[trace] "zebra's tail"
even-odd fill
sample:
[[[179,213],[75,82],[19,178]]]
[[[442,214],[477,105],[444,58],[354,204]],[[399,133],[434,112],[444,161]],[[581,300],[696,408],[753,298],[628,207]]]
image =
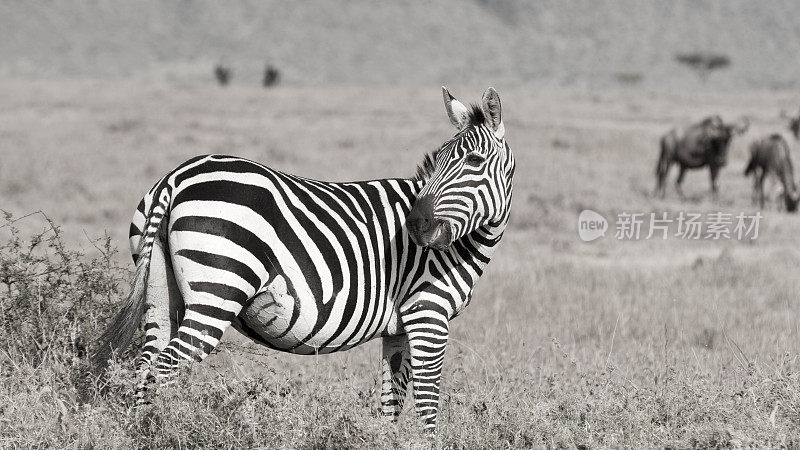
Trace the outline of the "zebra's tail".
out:
[[[171,196],[169,187],[165,184],[160,190],[159,202],[153,206],[145,224],[143,233],[138,246],[138,259],[136,264],[135,277],[129,294],[122,308],[116,315],[113,321],[98,339],[98,346],[91,358],[91,363],[96,372],[102,372],[111,358],[127,348],[140,324],[146,309],[145,296],[153,245],[163,219],[167,214]]]

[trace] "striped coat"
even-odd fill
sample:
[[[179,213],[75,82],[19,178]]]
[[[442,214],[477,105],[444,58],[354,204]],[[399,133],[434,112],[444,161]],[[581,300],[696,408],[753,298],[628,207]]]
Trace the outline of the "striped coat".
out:
[[[214,155],[197,157],[182,164],[156,183],[140,202],[131,224],[130,241],[138,273],[127,304],[102,340],[96,359],[99,363],[127,345],[138,316],[143,318],[147,339],[138,363],[141,373],[168,379],[182,360],[202,360],[215,348],[228,325],[269,348],[303,355],[345,350],[379,336],[383,338],[383,367],[382,412],[392,418],[401,412],[408,380],[414,379],[415,406],[429,429],[435,428],[440,377],[449,321],[464,309],[507,224],[514,160],[505,142],[499,115],[499,98],[491,88],[484,96],[484,104],[469,111],[444,91],[447,112],[460,132],[424,161],[415,178],[342,183],[323,182],[286,174],[240,157]],[[496,101],[497,117],[492,118],[492,101]]]

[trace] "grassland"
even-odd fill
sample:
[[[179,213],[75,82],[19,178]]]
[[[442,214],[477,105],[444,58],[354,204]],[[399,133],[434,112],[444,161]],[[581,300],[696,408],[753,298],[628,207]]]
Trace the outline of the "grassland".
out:
[[[126,364],[117,365],[104,385],[80,377],[80,358],[34,361],[16,356],[14,339],[0,342],[0,447],[262,447],[266,448],[381,447],[637,447],[800,446],[800,381],[798,377],[800,264],[798,217],[767,209],[757,241],[617,241],[611,234],[589,245],[578,240],[577,213],[588,207],[612,219],[620,211],[752,212],[749,181],[742,176],[748,141],[763,133],[781,130],[780,109],[795,110],[796,96],[782,93],[674,94],[624,90],[595,94],[497,86],[502,98],[508,141],[518,161],[512,222],[467,311],[454,322],[445,366],[440,434],[428,441],[409,407],[397,425],[384,424],[376,415],[380,344],[376,341],[346,353],[310,358],[264,351],[231,332],[218,352],[158,395],[148,409],[132,409]],[[59,225],[67,250],[99,256],[89,237],[109,235],[111,244],[123,250],[109,261],[128,268],[126,231],[137,200],[157,178],[191,155],[214,152],[246,156],[286,171],[320,179],[341,180],[410,175],[421,156],[451,134],[437,87],[284,87],[267,91],[236,86],[225,90],[209,85],[153,85],[129,81],[3,80],[0,86],[0,208],[18,215],[41,209]],[[733,144],[729,166],[722,172],[720,200],[711,202],[707,173],[689,173],[684,189],[690,199],[681,203],[671,187],[665,200],[652,198],[658,136],[672,125],[697,119],[712,112],[730,120],[747,113],[753,122],[750,132]],[[484,87],[452,86],[461,100],[477,100]],[[35,216],[16,223],[26,236],[41,230],[43,222]]]

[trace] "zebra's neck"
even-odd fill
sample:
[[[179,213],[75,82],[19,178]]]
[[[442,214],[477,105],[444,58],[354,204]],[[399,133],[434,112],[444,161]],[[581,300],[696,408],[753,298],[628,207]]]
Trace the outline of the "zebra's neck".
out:
[[[452,298],[456,310],[460,311],[468,301],[472,290],[493,256],[497,246],[503,235],[508,222],[508,209],[506,209],[498,220],[484,225],[454,241],[450,247],[444,250],[424,249],[420,255],[419,263],[424,267],[433,261],[437,261],[444,266],[448,267],[453,276],[459,278],[456,284],[460,284],[463,292],[463,298]],[[415,249],[419,248],[410,238],[407,230],[403,226],[402,234],[405,240],[405,247]],[[422,189],[423,183],[413,180],[409,180],[415,188],[414,198],[409,199],[411,206],[415,200],[417,193]]]
[[[482,226],[458,240],[452,245],[463,245],[467,251],[462,253],[464,261],[472,264],[479,269],[478,275],[482,274],[484,269],[491,259],[499,242],[503,236],[508,220],[506,215],[504,219],[497,223],[489,224]]]

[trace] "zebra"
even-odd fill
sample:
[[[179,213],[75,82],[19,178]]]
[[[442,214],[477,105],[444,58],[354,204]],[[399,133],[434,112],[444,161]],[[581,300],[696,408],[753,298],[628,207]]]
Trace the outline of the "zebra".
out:
[[[486,90],[479,105],[465,106],[442,87],[446,112],[457,133],[423,159],[414,177],[338,183],[318,181],[281,172],[236,156],[208,155],[190,159],[160,179],[139,203],[130,228],[130,244],[136,269],[130,295],[100,340],[92,361],[100,371],[112,356],[126,349],[140,323],[144,323],[145,343],[136,363],[139,379],[169,382],[183,361],[201,361],[214,350],[229,325],[260,344],[279,351],[312,355],[346,350],[377,337],[382,338],[380,415],[395,421],[403,409],[408,383],[412,382],[413,404],[427,431],[436,432],[440,381],[450,322],[469,304],[474,286],[488,264],[506,228],[509,218],[515,162],[506,140],[499,95],[492,87]]]

